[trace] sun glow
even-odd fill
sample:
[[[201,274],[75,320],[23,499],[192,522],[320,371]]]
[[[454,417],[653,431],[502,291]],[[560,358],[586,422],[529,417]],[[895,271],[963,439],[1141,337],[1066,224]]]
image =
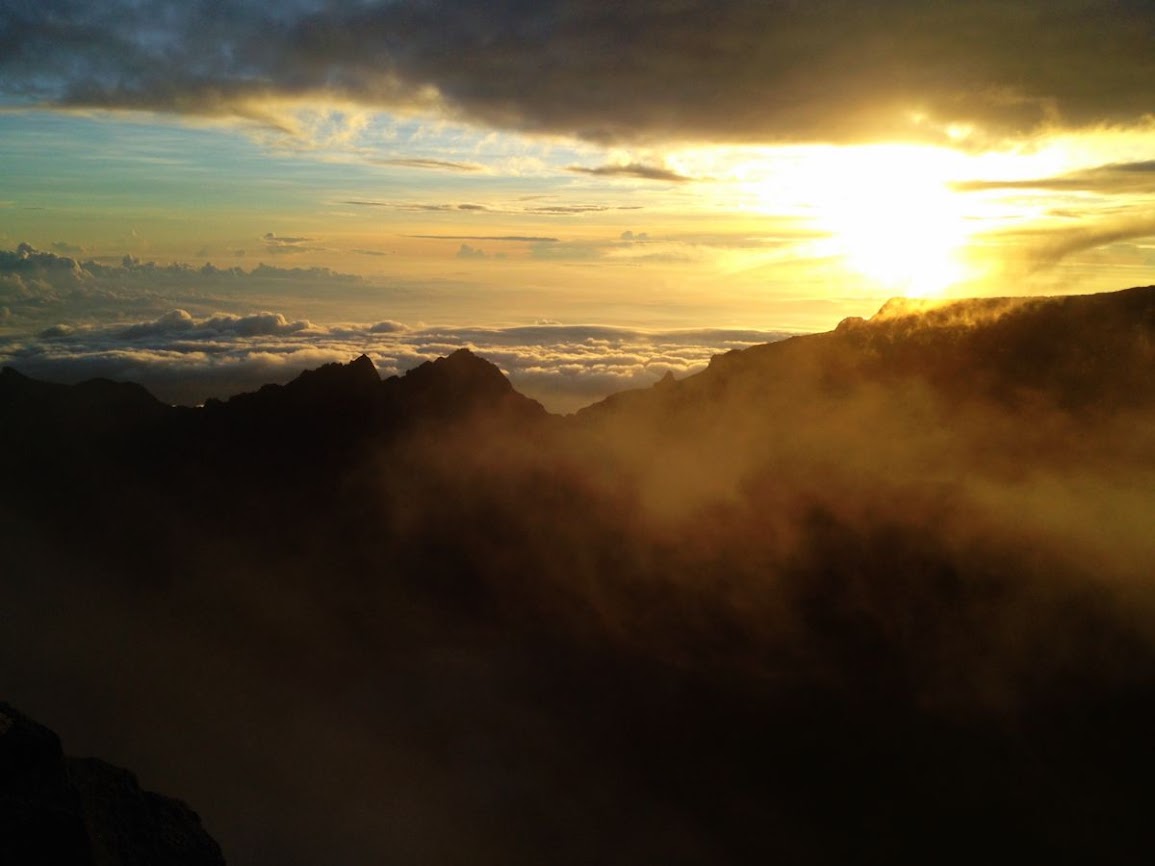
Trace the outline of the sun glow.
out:
[[[963,254],[969,232],[960,196],[949,189],[947,166],[935,151],[915,148],[878,148],[849,152],[848,157],[828,167],[827,180],[815,188],[815,220],[830,232],[832,247],[844,257],[848,267],[874,281],[884,289],[918,297],[937,297],[968,276]]]
[[[950,189],[950,182],[963,175],[965,154],[923,146],[877,146],[814,149],[794,160],[787,175],[768,178],[757,194],[766,208],[778,207],[791,200],[824,237],[812,246],[814,255],[841,260],[844,266],[884,291],[919,297],[936,297],[974,276],[965,254],[975,223],[967,220],[964,197]]]

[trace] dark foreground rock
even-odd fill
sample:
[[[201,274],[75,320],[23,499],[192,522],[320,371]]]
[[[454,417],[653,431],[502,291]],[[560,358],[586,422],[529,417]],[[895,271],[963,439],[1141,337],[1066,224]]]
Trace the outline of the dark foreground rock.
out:
[[[141,789],[132,773],[99,760],[64,757],[57,734],[0,702],[0,863],[30,866],[143,866],[154,863],[169,866],[221,866],[225,862],[218,844],[204,831],[197,814],[182,802]]]

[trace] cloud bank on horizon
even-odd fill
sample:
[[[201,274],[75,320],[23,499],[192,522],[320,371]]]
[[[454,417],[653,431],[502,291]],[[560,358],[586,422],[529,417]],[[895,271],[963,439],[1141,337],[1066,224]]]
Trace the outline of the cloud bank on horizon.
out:
[[[914,0],[832,0],[752,2],[745,0],[644,0],[610,6],[596,0],[438,0],[367,3],[356,0],[294,0],[273,5],[247,0],[48,1],[6,4],[0,12],[0,78],[6,98],[19,104],[138,109],[210,116],[231,115],[275,123],[277,101],[317,98],[388,110],[433,112],[488,127],[578,137],[601,142],[673,139],[742,142],[934,138],[969,124],[993,135],[1023,135],[1045,128],[1132,123],[1153,111],[1155,9],[1141,0],[974,0],[928,4]]]
[[[554,411],[569,412],[623,389],[651,386],[668,372],[679,378],[702,370],[714,354],[790,336],[787,332],[747,329],[642,330],[604,325],[568,325],[550,321],[507,327],[409,325],[392,319],[358,323],[319,323],[270,311],[246,312],[254,294],[289,297],[292,289],[320,294],[365,287],[362,278],[318,268],[283,268],[261,265],[252,269],[154,265],[129,258],[110,266],[22,246],[17,251],[0,251],[0,323],[19,317],[22,327],[0,334],[0,362],[33,377],[70,383],[96,377],[140,382],[166,402],[190,405],[289,380],[304,370],[368,353],[383,376],[399,374],[466,345],[500,366],[516,387]]]

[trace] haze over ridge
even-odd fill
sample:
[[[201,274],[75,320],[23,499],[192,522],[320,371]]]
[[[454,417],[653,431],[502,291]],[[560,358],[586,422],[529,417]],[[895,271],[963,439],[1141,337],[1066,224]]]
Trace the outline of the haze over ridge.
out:
[[[1072,854],[1122,864],[1149,847],[1143,792],[1151,767],[1144,744],[1155,713],[1154,547],[1148,531],[1155,477],[1154,288],[1104,295],[962,305],[868,321],[719,356],[699,375],[621,394],[570,418],[556,418],[516,393],[495,366],[466,350],[386,380],[366,358],[322,367],[284,385],[194,409],[170,407],[130,384],[51,386],[6,370],[0,378],[0,438],[25,458],[11,468],[2,526],[11,564],[3,606],[26,615],[3,621],[0,682],[75,745],[138,768],[143,782],[190,798],[233,863],[349,861],[517,862],[664,859],[709,863],[788,857],[833,864],[864,853],[894,862],[967,862],[993,848],[1028,859]]]

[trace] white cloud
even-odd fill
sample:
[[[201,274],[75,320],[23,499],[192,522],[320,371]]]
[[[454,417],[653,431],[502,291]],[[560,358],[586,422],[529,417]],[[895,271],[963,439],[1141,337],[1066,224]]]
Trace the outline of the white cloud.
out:
[[[128,324],[49,328],[34,336],[0,339],[0,361],[30,376],[61,381],[78,381],[96,376],[139,381],[167,402],[191,404],[256,388],[268,382],[284,382],[304,370],[333,361],[346,362],[366,352],[384,376],[396,374],[461,347],[469,347],[498,365],[518,388],[555,411],[571,411],[619,390],[650,386],[669,371],[679,378],[703,369],[714,354],[787,336],[781,332],[713,330],[651,332],[603,326],[545,324],[505,328],[411,327],[392,321],[322,325],[270,312],[242,315],[219,314],[200,318],[178,308],[150,320]]]
[[[519,389],[556,411],[571,411],[621,389],[650,386],[668,371],[681,378],[703,368],[713,354],[774,339],[782,332],[724,330],[648,331],[551,321],[515,327],[434,327],[381,318],[367,323],[320,323],[274,311],[279,303],[353,297],[370,285],[361,279],[322,268],[279,268],[261,264],[251,270],[143,262],[127,257],[113,264],[77,260],[26,246],[0,254],[0,361],[35,377],[71,382],[96,376],[139,381],[167,402],[190,404],[289,379],[308,368],[368,353],[386,376],[467,346],[500,365]],[[467,257],[479,257],[482,251],[462,242]],[[635,234],[624,243],[641,246],[646,236]],[[277,238],[288,244],[308,239]]]

